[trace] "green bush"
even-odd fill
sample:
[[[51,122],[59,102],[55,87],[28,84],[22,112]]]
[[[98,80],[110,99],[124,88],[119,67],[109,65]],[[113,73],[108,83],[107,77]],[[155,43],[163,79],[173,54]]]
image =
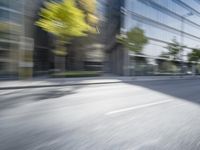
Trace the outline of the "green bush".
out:
[[[102,73],[99,71],[68,71],[60,73],[55,73],[50,76],[53,77],[58,78],[61,77],[69,77],[67,78],[72,77],[93,77],[100,76]]]
[[[166,62],[168,61],[164,62],[160,65],[160,71],[163,72],[173,73],[177,73],[178,71],[178,67],[172,62]]]

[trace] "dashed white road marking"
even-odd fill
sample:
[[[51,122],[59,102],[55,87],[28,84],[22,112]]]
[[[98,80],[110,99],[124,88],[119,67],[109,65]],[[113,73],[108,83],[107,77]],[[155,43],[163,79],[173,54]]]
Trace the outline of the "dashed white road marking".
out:
[[[160,101],[152,103],[151,103],[140,105],[135,106],[126,108],[120,109],[106,113],[106,115],[112,115],[118,113],[120,113],[133,110],[144,108],[153,106],[162,104],[167,103],[173,101],[171,100],[163,100],[165,101]]]

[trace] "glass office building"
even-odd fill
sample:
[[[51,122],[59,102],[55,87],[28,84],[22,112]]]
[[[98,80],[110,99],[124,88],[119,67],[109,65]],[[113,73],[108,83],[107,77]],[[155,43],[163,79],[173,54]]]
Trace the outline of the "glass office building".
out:
[[[147,43],[139,54],[130,51],[126,52],[122,51],[117,44],[108,49],[110,65],[111,72],[116,73],[122,75],[133,75],[138,73],[144,75],[150,73],[150,74],[161,73],[168,73],[172,72],[177,73],[181,73],[184,67],[186,72],[188,71],[192,71],[192,63],[188,61],[188,54],[195,48],[199,48],[200,44],[200,38],[199,34],[200,28],[200,13],[199,9],[200,5],[200,0],[133,0],[119,0],[119,2],[111,0],[110,4],[115,3],[123,3],[118,10],[120,14],[117,19],[120,20],[120,33],[125,34],[133,28],[137,27],[143,30],[145,35],[148,39],[148,45]],[[161,58],[162,54],[166,54],[169,50],[169,45],[174,43],[174,41],[179,45],[181,50],[176,59],[162,57]],[[162,64],[167,65],[169,61],[172,65],[173,70],[162,70]],[[116,10],[114,5],[109,7],[109,10]],[[113,19],[117,15],[112,15]],[[122,62],[116,62],[116,60],[120,60]],[[116,31],[116,35],[118,34]]]
[[[20,71],[22,72],[21,68],[32,68],[33,64],[32,63],[32,47],[33,42],[31,38],[26,37],[25,33],[28,33],[26,27],[28,19],[24,19],[29,15],[25,11],[25,0],[1,0],[0,3],[0,76],[3,77],[7,78],[14,77],[18,77],[20,73]],[[25,14],[27,15],[25,18]],[[30,8],[29,11],[30,13]]]
[[[137,26],[144,30],[146,35],[150,40],[148,45],[144,49],[145,54],[156,56],[158,56],[162,51],[166,51],[165,46],[166,42],[172,42],[173,39],[176,39],[177,42],[187,47],[189,47],[184,49],[184,56],[191,50],[189,48],[194,48],[200,46],[199,41],[200,43],[200,38],[199,34],[200,28],[200,14],[199,10],[200,4],[198,0],[151,0],[126,0],[126,4],[125,6],[126,12],[125,16],[124,27],[127,31],[136,26]],[[184,57],[184,60],[188,59]]]
[[[5,76],[8,77],[8,75],[16,75],[17,73],[19,60],[20,38],[22,37],[23,33],[23,1],[21,0],[14,0],[16,1],[10,0],[1,0],[0,3],[0,72],[1,76]]]

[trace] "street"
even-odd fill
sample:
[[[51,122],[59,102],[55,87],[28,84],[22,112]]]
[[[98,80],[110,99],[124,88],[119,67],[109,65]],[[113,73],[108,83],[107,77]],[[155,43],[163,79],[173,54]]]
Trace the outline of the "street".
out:
[[[183,79],[175,80],[171,80],[139,81],[131,82],[89,85],[85,85],[54,87],[4,90],[0,90],[0,150],[200,150],[200,79]]]

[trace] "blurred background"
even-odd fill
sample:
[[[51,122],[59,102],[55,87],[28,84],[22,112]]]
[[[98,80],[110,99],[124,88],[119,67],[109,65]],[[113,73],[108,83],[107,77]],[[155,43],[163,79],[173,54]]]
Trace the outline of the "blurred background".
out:
[[[78,1],[74,0],[14,0],[0,0],[0,79],[29,79],[33,77],[55,77],[98,76],[110,74],[125,76],[152,75],[180,75],[178,74],[190,75],[199,74],[200,70],[199,59],[200,59],[199,44],[200,38],[198,33],[200,26],[199,0],[188,1],[186,0],[115,0],[82,0]]]
[[[200,120],[199,116],[200,112],[200,75],[200,0],[0,0],[0,150],[137,150],[200,150],[200,132],[199,128]]]

